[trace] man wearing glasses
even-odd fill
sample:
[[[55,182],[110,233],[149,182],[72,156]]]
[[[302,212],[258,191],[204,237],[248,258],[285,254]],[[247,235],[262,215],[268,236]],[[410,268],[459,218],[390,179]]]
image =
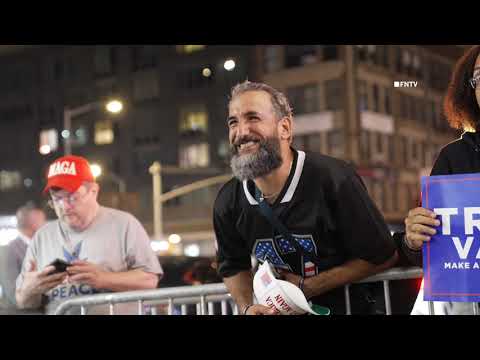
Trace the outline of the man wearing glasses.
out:
[[[117,292],[156,288],[163,272],[157,258],[151,248],[148,235],[136,218],[125,212],[101,206],[97,201],[99,186],[95,181],[86,158],[67,156],[56,160],[49,168],[44,193],[50,197],[49,205],[55,210],[58,220],[50,223],[36,233],[28,249],[17,283],[16,299],[19,307],[26,309],[40,308],[46,305],[53,306],[58,302],[72,297],[103,292]],[[59,259],[69,264],[66,271],[57,273],[51,263]],[[102,309],[96,308],[97,312],[102,313]],[[126,314],[130,311],[125,307]]]

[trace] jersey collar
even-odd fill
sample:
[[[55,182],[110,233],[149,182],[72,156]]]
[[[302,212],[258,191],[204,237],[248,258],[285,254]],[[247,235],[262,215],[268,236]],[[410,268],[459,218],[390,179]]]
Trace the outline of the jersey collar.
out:
[[[294,172],[293,178],[291,180],[287,190],[284,195],[280,203],[286,203],[290,202],[294,194],[299,182],[303,170],[305,158],[306,156],[304,152],[295,150],[297,159],[295,167]],[[251,205],[258,205],[258,203],[248,190],[248,180],[243,180],[243,189],[246,197],[248,201]]]

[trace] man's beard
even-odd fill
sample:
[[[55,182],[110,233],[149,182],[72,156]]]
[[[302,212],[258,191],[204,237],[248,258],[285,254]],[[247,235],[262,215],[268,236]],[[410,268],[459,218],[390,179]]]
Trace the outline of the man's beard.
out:
[[[233,174],[239,181],[252,180],[256,178],[263,177],[281,166],[283,162],[280,151],[280,140],[276,137],[269,137],[264,140],[257,141],[257,139],[249,137],[245,137],[230,147],[232,157],[230,163]],[[258,142],[259,146],[258,150],[254,153],[241,155],[237,146],[239,144],[248,142],[250,141],[254,141]]]

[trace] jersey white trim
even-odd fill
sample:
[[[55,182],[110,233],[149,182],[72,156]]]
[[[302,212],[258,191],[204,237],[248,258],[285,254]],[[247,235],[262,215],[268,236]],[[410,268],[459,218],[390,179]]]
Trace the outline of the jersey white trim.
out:
[[[301,174],[302,174],[306,155],[304,151],[298,151],[298,157],[294,176],[287,191],[284,196],[281,202],[281,203],[285,203],[291,201],[299,182]]]
[[[299,182],[301,175],[303,171],[304,163],[306,155],[304,151],[297,151],[298,155],[295,172],[289,187],[282,200],[281,203],[285,203],[291,201]],[[247,180],[243,180],[243,187],[245,195],[248,201],[252,205],[258,205],[258,203],[248,190],[247,184]]]
[[[244,192],[246,196],[247,199],[251,205],[259,205],[258,203],[250,193],[249,193],[247,185],[247,180],[244,180],[243,183]]]

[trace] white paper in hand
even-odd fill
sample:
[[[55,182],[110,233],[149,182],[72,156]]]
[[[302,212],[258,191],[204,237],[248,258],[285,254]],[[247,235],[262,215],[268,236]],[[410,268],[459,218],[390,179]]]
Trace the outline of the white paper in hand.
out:
[[[259,303],[275,310],[278,314],[287,315],[300,315],[308,313],[317,314],[309,305],[302,291],[296,286],[289,282],[277,279],[274,275],[271,266],[266,260],[259,268],[254,277],[253,285],[255,295]]]

